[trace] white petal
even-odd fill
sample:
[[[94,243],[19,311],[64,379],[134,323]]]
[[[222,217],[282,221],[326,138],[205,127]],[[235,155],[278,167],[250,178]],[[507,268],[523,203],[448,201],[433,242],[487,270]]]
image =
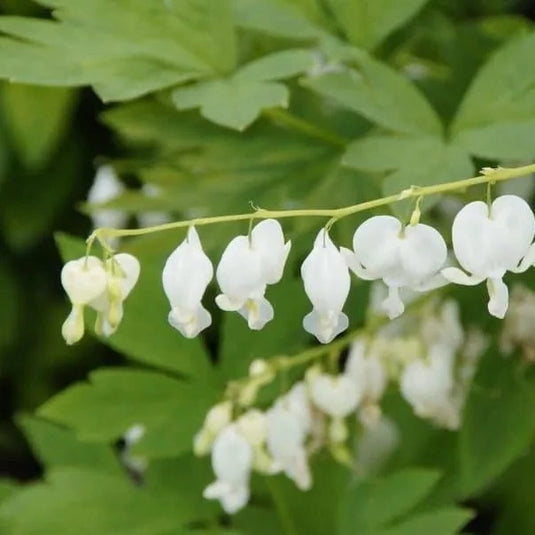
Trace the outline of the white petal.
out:
[[[238,310],[239,314],[247,320],[249,328],[253,330],[260,330],[269,322],[274,318],[274,311],[272,306],[268,300],[263,297],[259,299],[248,299],[243,307]]]
[[[511,270],[516,273],[523,273],[528,269],[535,264],[535,242],[529,248],[523,259],[521,261],[519,265]]]
[[[239,309],[249,299],[257,299],[264,295],[266,286],[261,255],[250,247],[249,240],[246,236],[237,236],[229,243],[222,256],[216,272],[216,277],[223,294],[227,296],[228,302],[222,305],[230,303],[241,303]],[[218,306],[221,306],[219,301],[217,301]]]
[[[438,231],[428,225],[418,224],[416,225],[410,225],[405,228],[404,237],[400,238],[399,256],[401,265],[400,268],[406,281],[404,285],[411,286],[429,278],[438,272],[445,262],[447,257],[447,247],[444,240]],[[387,285],[389,281],[385,279]]]
[[[441,272],[442,276],[447,280],[453,283],[457,284],[470,286],[474,286],[479,284],[485,280],[485,277],[477,276],[474,275],[470,276],[458,268],[453,267],[444,268]]]
[[[375,353],[366,351],[367,339],[356,339],[351,345],[345,369],[345,373],[357,386],[357,390],[362,391],[362,397],[368,401],[377,402],[382,396],[386,388],[388,380],[387,374],[384,366],[379,358]]]
[[[253,453],[252,448],[245,438],[238,433],[235,424],[230,424],[222,429],[215,439],[212,450],[212,466],[217,479],[225,481],[231,484],[239,484],[243,481],[248,479],[252,467]]]
[[[120,283],[121,293],[121,299],[125,300],[133,289],[138,280],[140,273],[140,264],[136,257],[130,254],[125,253],[115,254],[112,259],[107,260],[106,264],[108,272],[118,279]],[[114,265],[114,261],[119,265],[119,271]]]
[[[62,326],[62,335],[65,341],[69,346],[79,341],[84,336],[84,329],[83,306],[79,305],[74,305],[69,315]]]
[[[310,432],[312,425],[312,414],[309,397],[306,386],[303,381],[301,381],[294,384],[294,385],[281,401],[287,409],[296,416],[303,431],[306,435]]]
[[[93,255],[68,262],[63,266],[61,274],[61,282],[69,298],[73,304],[81,305],[86,304],[100,295],[105,291],[106,287],[107,278],[102,261]]]
[[[203,497],[207,499],[217,499],[219,500],[224,511],[228,514],[234,514],[243,508],[248,502],[250,494],[248,482],[237,483],[232,485],[225,481],[217,480],[216,481],[204,489]]]
[[[384,300],[382,304],[382,308],[386,313],[390,320],[400,316],[405,311],[405,306],[399,295],[399,288],[388,286],[388,297]]]
[[[503,319],[507,311],[508,305],[509,295],[507,286],[504,284],[502,279],[487,279],[487,285],[490,299],[488,303],[488,310],[490,314],[498,318]]]
[[[399,241],[399,237],[402,227],[401,223],[395,218],[391,216],[374,216],[369,219],[359,226],[354,235],[353,240],[353,245],[357,260],[369,273],[378,275],[395,269],[397,262],[397,249]]]
[[[171,326],[177,329],[181,334],[187,338],[193,338],[199,334],[203,330],[210,326],[212,321],[210,313],[201,305],[199,305],[196,311],[192,313],[189,310],[185,313],[176,307],[171,310],[168,316],[168,320]]]
[[[340,251],[346,263],[350,270],[354,272],[356,276],[363,280],[375,280],[377,277],[377,275],[372,274],[362,266],[358,261],[356,256],[354,252],[341,246]]]
[[[506,259],[506,265],[507,269],[511,269],[515,267],[526,253],[535,235],[535,217],[528,203],[520,197],[512,195],[504,195],[499,197],[492,203],[491,214],[492,220],[501,225],[503,234],[503,241],[501,244],[504,248],[503,254]]]
[[[353,381],[348,377],[344,375],[333,376],[322,374],[312,379],[310,385],[311,398],[316,406],[331,417],[336,418],[344,418],[355,410],[361,398],[361,392]]]
[[[335,318],[343,307],[348,296],[350,287],[350,278],[348,268],[341,254],[333,244],[328,234],[322,229],[318,234],[313,248],[301,266],[301,273],[307,295],[312,303],[314,308],[322,317],[333,314]]]
[[[298,453],[304,444],[306,436],[304,430],[300,424],[299,417],[288,409],[284,404],[276,404],[273,408],[268,411],[267,416],[268,430],[266,444],[269,452],[275,460],[279,460],[284,465]]]
[[[339,334],[348,328],[349,323],[347,315],[341,312],[337,314],[333,312],[321,313],[316,310],[313,310],[303,318],[303,329],[316,337],[320,342],[325,344],[329,343]]]
[[[285,466],[285,472],[288,477],[293,480],[298,488],[303,491],[309,490],[312,486],[312,479],[305,447],[299,449],[294,456],[291,462]]]
[[[196,315],[207,287],[213,276],[213,267],[210,260],[203,250],[197,233],[193,226],[189,228],[187,237],[169,256],[165,264],[162,275],[162,282],[165,293],[172,307],[181,310],[183,314]]]
[[[284,268],[291,246],[291,242],[284,244],[284,237],[281,226],[278,221],[271,219],[267,219],[257,224],[253,229],[251,233],[251,239],[254,249],[259,251],[262,261],[265,277],[266,284],[276,284],[282,277]]]

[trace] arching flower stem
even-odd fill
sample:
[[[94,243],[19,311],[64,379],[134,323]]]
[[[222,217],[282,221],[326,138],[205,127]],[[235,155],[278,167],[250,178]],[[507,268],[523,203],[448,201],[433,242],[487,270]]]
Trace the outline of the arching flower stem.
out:
[[[412,198],[421,198],[431,195],[463,190],[470,187],[482,184],[493,184],[501,181],[505,181],[535,173],[535,164],[513,168],[483,168],[480,175],[466,179],[429,186],[413,186],[395,194],[345,207],[332,209],[269,210],[257,207],[254,212],[193,219],[167,223],[150,227],[135,229],[124,229],[98,228],[87,239],[88,254],[96,238],[107,253],[114,253],[107,243],[110,238],[132,236],[139,236],[164,231],[188,227],[192,225],[198,226],[258,219],[274,219],[308,217],[322,217],[329,218],[327,225],[331,226],[338,220],[354,214]]]

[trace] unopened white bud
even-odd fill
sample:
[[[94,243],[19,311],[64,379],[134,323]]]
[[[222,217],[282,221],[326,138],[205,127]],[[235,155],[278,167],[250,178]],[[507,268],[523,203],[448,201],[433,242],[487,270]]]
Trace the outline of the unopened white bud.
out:
[[[261,445],[265,441],[267,434],[267,419],[264,413],[258,410],[254,409],[248,411],[237,420],[237,429],[248,441],[254,447]]]
[[[232,418],[232,403],[229,401],[225,401],[213,406],[207,413],[203,427],[211,434],[215,435],[224,427],[229,424]]]

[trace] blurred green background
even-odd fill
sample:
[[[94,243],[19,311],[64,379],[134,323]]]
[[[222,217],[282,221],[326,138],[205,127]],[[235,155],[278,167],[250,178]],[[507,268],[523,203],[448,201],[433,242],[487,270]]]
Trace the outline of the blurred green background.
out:
[[[76,208],[85,199],[98,165],[110,158],[123,158],[126,154],[124,147],[98,117],[105,107],[90,89],[50,89],[0,83],[0,397],[0,472],[19,481],[38,477],[41,469],[16,424],[17,414],[30,412],[53,394],[75,381],[86,377],[88,372],[103,365],[122,365],[125,361],[110,349],[88,337],[74,348],[67,347],[61,338],[60,327],[68,309],[59,281],[60,260],[52,234],[58,230],[85,237],[91,229],[91,221]],[[444,65],[454,73],[449,89],[439,91],[434,80],[420,82],[427,95],[445,116],[451,115],[476,68],[506,36],[515,33],[526,21],[515,16],[535,19],[535,1],[527,0],[432,0],[422,14],[430,25],[415,22],[412,53],[422,49],[432,50]],[[25,0],[0,0],[0,14],[46,15],[45,11]],[[489,32],[483,36],[472,31],[480,18],[496,16],[496,39]],[[474,528],[483,534],[492,523],[493,509],[489,506],[488,516],[481,514]],[[380,52],[387,57],[395,49],[398,36],[394,35]],[[213,213],[221,213],[216,200],[207,199],[206,203]],[[516,465],[504,478],[515,478],[515,470],[522,472],[522,466]],[[404,39],[413,30],[404,29]],[[396,60],[405,61],[402,54]],[[322,197],[318,189],[316,200]]]

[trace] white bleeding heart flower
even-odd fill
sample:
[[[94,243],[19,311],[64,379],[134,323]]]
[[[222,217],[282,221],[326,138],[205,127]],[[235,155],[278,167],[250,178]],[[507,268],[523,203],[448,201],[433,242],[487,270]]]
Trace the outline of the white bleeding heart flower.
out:
[[[87,256],[79,259],[67,262],[62,269],[61,276],[61,283],[73,306],[69,315],[62,326],[62,335],[67,344],[71,345],[77,342],[83,337],[84,331],[84,323],[83,312],[84,306],[90,303],[106,290],[107,281],[107,277],[104,265],[101,260],[93,256]]]
[[[119,253],[106,261],[106,287],[104,292],[89,303],[89,306],[97,312],[97,318],[95,326],[95,331],[100,335],[109,336],[115,332],[121,321],[123,316],[123,303],[136,285],[140,274],[140,264],[135,256],[125,253]]]
[[[79,259],[67,262],[62,268],[61,277],[61,283],[72,304],[77,305],[85,305],[103,293],[106,287],[107,278],[103,263],[99,258],[92,256],[87,256]]]
[[[274,317],[273,308],[264,296],[267,284],[274,284],[280,280],[292,242],[285,243],[280,225],[277,221],[269,219],[261,222],[253,228],[250,236],[237,236],[229,243],[222,256],[216,272],[216,277],[222,292],[216,299],[216,304],[224,311],[238,311],[248,322],[249,327],[254,330],[260,330]]]
[[[460,407],[454,391],[453,366],[453,355],[442,346],[438,345],[430,348],[428,358],[424,360],[419,358],[408,364],[404,369],[400,378],[400,390],[403,397],[412,407],[416,415],[425,418],[430,418],[438,424],[449,429],[457,429],[460,423]]]
[[[348,269],[343,257],[330,238],[326,230],[322,229],[316,237],[313,248],[301,266],[301,275],[304,282],[305,291],[313,306],[313,311],[306,315],[303,321],[303,326],[306,331],[314,335],[322,343],[329,343],[339,334],[348,328],[348,318],[342,311],[350,290],[350,278]]]
[[[532,243],[535,233],[535,216],[526,201],[514,195],[504,195],[494,200],[490,208],[486,203],[479,201],[471,202],[459,211],[453,223],[452,238],[455,255],[463,270],[453,267],[443,269],[442,274],[449,281],[464,285],[477,285],[486,279],[489,293],[488,309],[491,315],[503,319],[508,307],[508,289],[502,279],[507,271],[522,272],[528,269],[535,261],[535,247]]]
[[[124,184],[120,181],[112,166],[108,165],[104,165],[99,167],[95,176],[94,181],[88,193],[87,201],[91,204],[103,204],[119,197],[125,190]],[[104,208],[92,211],[91,216],[92,221],[95,228],[103,227],[120,229],[126,226],[129,217],[127,213],[121,210]]]
[[[249,481],[253,460],[253,449],[250,443],[239,432],[235,424],[229,424],[220,431],[215,440],[212,449],[212,467],[217,480],[204,489],[203,496],[208,499],[218,499],[225,512],[229,514],[234,514],[246,505],[250,497]]]
[[[382,302],[382,307],[391,320],[403,313],[405,306],[399,294],[401,288],[423,291],[438,287],[446,283],[439,273],[447,258],[447,248],[443,238],[437,230],[427,225],[419,224],[405,226],[393,216],[376,216],[369,219],[357,228],[353,238],[353,251],[343,248],[341,250],[349,267],[359,277],[365,280],[382,279],[389,289],[388,297]]]
[[[388,376],[385,367],[376,352],[368,348],[368,340],[364,338],[357,338],[351,345],[347,361],[345,367],[345,373],[347,377],[351,378],[362,396],[363,401],[367,403],[376,404],[381,398],[386,388],[388,381]]]
[[[362,393],[353,380],[344,374],[333,376],[325,374],[320,374],[313,377],[309,382],[310,394],[313,403],[321,410],[334,419],[341,419],[345,418],[356,409],[361,399]]]
[[[187,238],[173,251],[166,261],[162,275],[162,282],[165,293],[171,305],[171,310],[168,316],[169,323],[188,339],[196,336],[211,324],[211,314],[200,304],[205,292],[213,276],[213,267],[211,261],[203,250],[199,237],[194,227],[190,227],[187,234]]]
[[[199,432],[195,435],[193,443],[194,453],[199,456],[205,455],[210,452],[214,441],[219,432],[231,422],[232,418],[232,411],[233,407],[231,401],[225,401],[211,407],[207,413],[204,420],[203,425]]]
[[[275,463],[273,472],[283,471],[289,478],[293,480],[299,489],[304,490],[311,489],[312,481],[305,444],[307,433],[301,424],[299,416],[281,399],[267,412],[267,437],[266,442],[268,451]]]

